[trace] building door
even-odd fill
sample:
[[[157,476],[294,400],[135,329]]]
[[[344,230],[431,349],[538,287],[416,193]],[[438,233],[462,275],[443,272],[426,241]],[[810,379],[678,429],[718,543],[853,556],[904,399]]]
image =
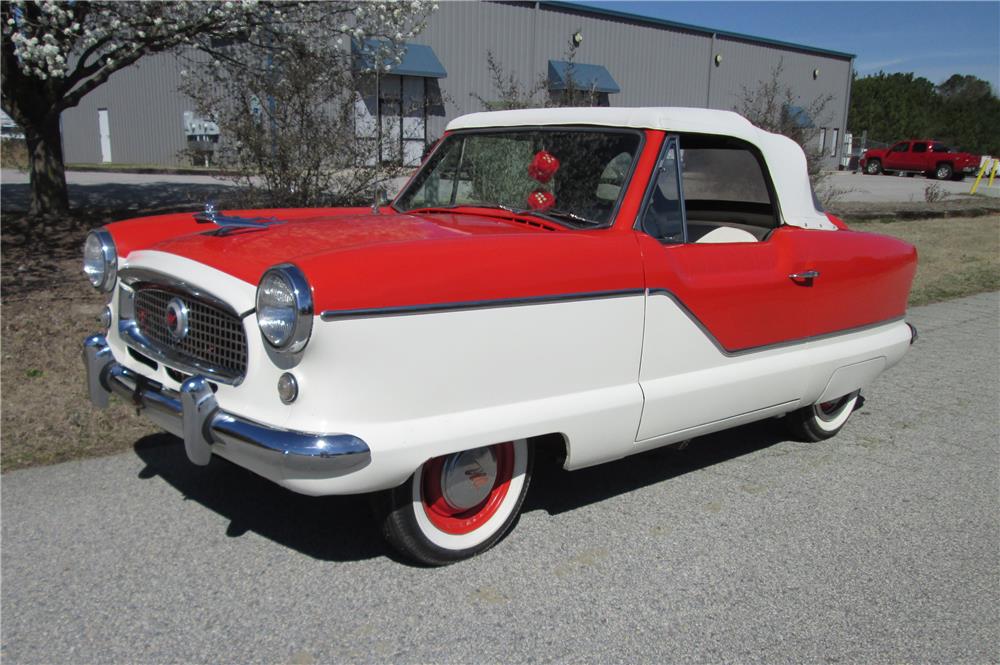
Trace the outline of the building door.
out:
[[[98,116],[99,132],[101,155],[101,163],[107,163],[112,162],[111,144],[110,135],[109,118],[108,109],[98,109]]]

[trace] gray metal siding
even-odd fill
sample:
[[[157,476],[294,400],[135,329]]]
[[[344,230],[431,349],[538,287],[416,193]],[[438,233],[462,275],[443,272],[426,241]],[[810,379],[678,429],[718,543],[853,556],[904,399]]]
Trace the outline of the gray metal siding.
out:
[[[472,94],[488,99],[496,97],[486,62],[487,51],[492,51],[507,73],[515,73],[527,89],[547,73],[547,60],[565,58],[573,32],[580,29],[584,39],[576,55],[577,62],[605,66],[623,90],[609,96],[611,106],[689,106],[733,110],[741,87],[753,88],[766,79],[780,60],[784,65],[784,82],[791,86],[805,105],[818,96],[830,94],[829,117],[816,125],[843,130],[851,75],[851,60],[794,48],[654,24],[563,7],[539,6],[533,3],[446,2],[430,18],[426,30],[413,42],[431,46],[447,71],[447,77],[430,83],[440,85],[445,104],[429,113],[426,136],[433,141],[442,134],[448,120],[464,113],[485,110]],[[63,117],[66,158],[68,162],[96,162],[100,160],[97,108],[109,108],[114,162],[179,164],[178,153],[186,146],[181,114],[194,106],[177,91],[182,63],[169,54],[142,59],[140,65],[120,72]],[[720,67],[712,63],[716,52],[724,56]],[[813,80],[812,71],[819,68],[820,76]]]
[[[184,63],[171,54],[159,54],[144,58],[134,65],[117,72],[104,84],[85,97],[78,106],[65,111],[62,116],[64,157],[67,163],[99,163],[101,159],[98,129],[98,109],[108,108],[113,163],[175,165],[184,163],[178,154],[187,146],[183,126],[183,112],[195,108],[190,100],[178,91]]]
[[[776,66],[781,62],[782,68],[781,83],[794,91],[801,106],[807,106],[814,100],[830,95],[823,117],[813,119],[817,127],[838,128],[842,136],[845,125],[845,91],[849,89],[851,62],[840,59],[738,41],[726,38],[717,38],[715,51],[723,56],[721,65],[713,68],[712,89],[709,104],[712,108],[731,110],[737,105],[742,88],[753,90],[762,82],[769,81]],[[819,76],[814,79],[813,71],[819,69]]]

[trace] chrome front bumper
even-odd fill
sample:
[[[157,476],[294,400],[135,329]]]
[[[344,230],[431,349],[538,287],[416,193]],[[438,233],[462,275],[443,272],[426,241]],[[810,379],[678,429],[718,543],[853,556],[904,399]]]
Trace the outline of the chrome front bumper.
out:
[[[214,446],[222,446],[230,458],[239,458],[242,451],[258,460],[262,455],[276,468],[288,471],[328,472],[332,477],[363,468],[371,461],[370,449],[363,440],[348,434],[316,434],[280,429],[253,422],[220,409],[208,380],[200,375],[190,377],[181,384],[180,391],[173,391],[115,362],[104,335],[93,335],[83,342],[83,358],[86,369],[89,398],[99,408],[107,407],[112,392],[129,401],[161,427],[183,438],[187,455],[193,464],[206,465],[210,461]]]

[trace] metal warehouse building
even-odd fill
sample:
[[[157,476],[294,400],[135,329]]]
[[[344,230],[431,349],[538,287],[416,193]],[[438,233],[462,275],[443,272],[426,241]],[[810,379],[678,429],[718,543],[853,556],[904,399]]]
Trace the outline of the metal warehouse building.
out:
[[[425,145],[440,136],[451,117],[484,109],[476,96],[489,100],[496,95],[489,78],[486,52],[492,52],[506,72],[516,73],[528,87],[542,75],[553,93],[565,85],[567,47],[575,36],[579,42],[572,71],[575,82],[600,93],[600,103],[612,106],[685,106],[732,110],[743,87],[754,89],[781,62],[783,81],[805,105],[817,98],[829,96],[825,117],[813,119],[828,165],[835,165],[841,153],[852,75],[853,55],[562,2],[482,2],[443,2],[390,76],[382,76],[378,90],[360,90],[356,106],[358,136],[372,136],[381,128],[383,141],[396,147],[392,155],[408,164],[418,162]],[[183,64],[171,55],[156,55],[120,72],[63,115],[64,158],[69,163],[182,164],[182,152],[194,142],[211,136],[215,127],[195,115],[192,101],[178,92]],[[422,108],[418,113],[407,112],[400,123],[400,108]],[[441,97],[448,103],[428,103]]]

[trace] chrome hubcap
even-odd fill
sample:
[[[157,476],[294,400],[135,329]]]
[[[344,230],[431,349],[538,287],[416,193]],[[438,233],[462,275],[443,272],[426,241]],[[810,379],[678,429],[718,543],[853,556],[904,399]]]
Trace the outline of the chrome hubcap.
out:
[[[453,508],[459,510],[471,509],[484,501],[492,490],[497,477],[497,461],[489,446],[454,454],[448,457],[443,464],[441,480],[441,493],[446,502]]]

